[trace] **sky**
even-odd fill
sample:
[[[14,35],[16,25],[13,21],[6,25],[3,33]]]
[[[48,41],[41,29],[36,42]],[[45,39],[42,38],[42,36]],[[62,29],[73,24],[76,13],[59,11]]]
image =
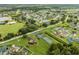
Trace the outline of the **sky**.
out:
[[[79,0],[0,0],[0,4],[79,4]]]

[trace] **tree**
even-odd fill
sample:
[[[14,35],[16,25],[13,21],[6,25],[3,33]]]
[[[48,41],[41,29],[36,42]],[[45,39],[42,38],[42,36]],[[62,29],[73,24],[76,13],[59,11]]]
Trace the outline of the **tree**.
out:
[[[26,21],[26,17],[22,15],[22,20],[25,21]]]
[[[27,28],[22,28],[20,29],[19,29],[18,33],[21,34],[25,34],[29,32]]]
[[[45,23],[43,23],[43,26],[45,27],[49,26]]]
[[[24,34],[22,38],[25,38],[23,39],[27,38],[27,35]]]
[[[71,53],[69,47],[66,47],[62,46],[64,47],[62,51],[61,52],[62,55],[71,55]]]
[[[57,49],[57,44],[54,44],[54,43],[50,46],[49,51],[51,51]]]
[[[29,24],[26,20],[25,25],[26,26]]]
[[[8,33],[7,36],[4,37],[5,40],[9,39],[15,36],[14,33]]]
[[[59,20],[51,20],[50,24],[55,24],[59,22]]]
[[[68,19],[67,21],[68,23],[72,22],[72,19]]]
[[[59,43],[57,43],[57,45],[60,50],[61,52],[63,48],[63,44]]]
[[[0,35],[0,39],[2,37],[1,33]]]
[[[4,40],[2,39],[2,35],[0,33],[0,41]]]
[[[77,19],[77,16],[75,16],[73,17]]]
[[[73,46],[72,44],[65,45],[60,43],[55,44],[53,43],[48,50],[47,54],[54,55],[79,55],[79,48],[77,46]]]
[[[53,50],[51,54],[56,55],[60,55],[60,49],[58,48],[54,50]]]
[[[22,12],[19,8],[16,12],[16,15],[18,15],[22,14]]]
[[[30,32],[38,29],[37,25],[31,24],[32,25],[28,25],[27,28]]]
[[[25,34],[29,32],[31,32],[38,29],[38,27],[36,25],[32,24],[31,25],[27,24],[29,25],[24,27],[20,29],[19,28],[18,34]]]
[[[66,22],[65,21],[65,15],[63,15],[63,17],[61,19],[62,23]]]
[[[36,21],[32,19],[28,19],[27,23],[28,21],[28,24],[34,24]]]
[[[79,48],[76,46],[73,46],[69,47],[73,50],[71,50],[72,54],[79,55]]]
[[[5,23],[8,23],[8,20],[6,20]]]

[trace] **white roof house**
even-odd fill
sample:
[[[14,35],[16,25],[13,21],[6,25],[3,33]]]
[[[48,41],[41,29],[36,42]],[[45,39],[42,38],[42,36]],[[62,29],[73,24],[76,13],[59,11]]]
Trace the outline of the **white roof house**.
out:
[[[6,23],[8,24],[15,24],[17,22],[13,21],[11,22]]]
[[[12,18],[10,17],[0,17],[0,21],[12,20]]]

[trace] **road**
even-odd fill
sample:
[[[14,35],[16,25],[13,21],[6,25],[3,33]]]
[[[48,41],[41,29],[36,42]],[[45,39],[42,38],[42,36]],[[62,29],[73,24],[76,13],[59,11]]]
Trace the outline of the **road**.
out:
[[[5,41],[1,42],[0,43],[1,44],[14,40],[15,40],[22,37],[24,35],[20,35],[20,36],[15,37]],[[51,25],[45,28],[42,28],[32,32],[25,34],[27,35],[37,32],[41,31],[45,29],[50,28],[53,26]],[[60,16],[58,16],[53,19],[56,19],[58,17]],[[55,25],[54,24],[54,26],[55,26]]]
[[[69,17],[67,14],[65,21],[66,23]]]

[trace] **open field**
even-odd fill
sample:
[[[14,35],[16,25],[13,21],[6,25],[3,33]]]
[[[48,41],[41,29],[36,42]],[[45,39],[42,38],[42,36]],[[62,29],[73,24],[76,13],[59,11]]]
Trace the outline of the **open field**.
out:
[[[15,33],[13,34],[17,33],[18,30],[23,27],[24,24],[22,23],[15,23],[17,24],[7,25],[9,24],[1,25],[0,26],[0,34],[2,34],[3,38],[6,34],[7,36],[7,33]]]

